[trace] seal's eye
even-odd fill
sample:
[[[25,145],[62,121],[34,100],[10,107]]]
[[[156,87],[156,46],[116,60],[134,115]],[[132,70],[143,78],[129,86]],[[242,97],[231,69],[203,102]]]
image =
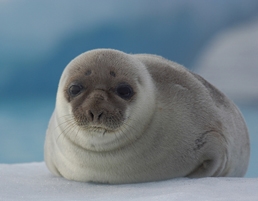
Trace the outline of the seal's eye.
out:
[[[82,90],[83,87],[80,85],[73,85],[69,87],[69,94],[74,97],[75,96],[79,95]]]
[[[133,95],[134,94],[133,90],[131,86],[127,84],[121,84],[117,87],[116,92],[118,95],[119,96],[124,99],[130,99]]]

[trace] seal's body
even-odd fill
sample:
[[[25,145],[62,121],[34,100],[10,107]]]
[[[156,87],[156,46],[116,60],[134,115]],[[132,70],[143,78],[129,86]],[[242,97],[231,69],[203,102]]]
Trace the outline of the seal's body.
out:
[[[243,176],[247,169],[250,152],[248,132],[244,121],[238,109],[227,97],[198,75],[190,72],[182,66],[158,56],[145,54],[131,55],[119,51],[108,49],[97,49],[80,55],[68,64],[63,73],[60,80],[57,94],[56,107],[51,118],[47,132],[45,146],[45,161],[51,172],[71,180],[107,183],[124,183],[143,182],[161,180],[179,177],[237,176]]]

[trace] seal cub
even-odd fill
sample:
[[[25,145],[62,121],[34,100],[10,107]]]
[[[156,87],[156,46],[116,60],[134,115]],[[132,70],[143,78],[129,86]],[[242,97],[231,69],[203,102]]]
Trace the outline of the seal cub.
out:
[[[52,173],[72,180],[89,182],[112,183],[125,183],[144,182],[162,180],[180,177],[220,177],[224,176],[235,177],[243,176],[247,170],[250,152],[248,131],[243,118],[237,107],[226,96],[200,76],[191,72],[182,66],[159,56],[144,54],[127,54],[120,51],[109,49],[97,49],[83,53],[70,62],[62,73],[57,92],[56,105],[48,126],[45,144],[45,161],[47,166]]]

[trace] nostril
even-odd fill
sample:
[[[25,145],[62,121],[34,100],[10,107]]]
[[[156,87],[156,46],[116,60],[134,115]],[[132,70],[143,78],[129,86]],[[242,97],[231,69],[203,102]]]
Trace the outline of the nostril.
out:
[[[98,116],[98,120],[100,120],[103,114],[103,112],[101,112]]]
[[[90,118],[92,122],[94,119],[94,115],[92,111],[90,109],[88,112],[88,115]]]

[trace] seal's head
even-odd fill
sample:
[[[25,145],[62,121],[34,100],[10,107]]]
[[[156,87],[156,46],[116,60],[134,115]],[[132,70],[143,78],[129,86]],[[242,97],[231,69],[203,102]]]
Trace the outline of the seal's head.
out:
[[[153,114],[154,102],[154,87],[147,71],[141,62],[134,59],[129,55],[118,51],[106,49],[101,49],[90,51],[80,55],[70,62],[64,71],[61,77],[58,90],[56,108],[59,118],[58,122],[63,131],[62,135],[68,138],[75,143],[86,149],[94,151],[105,151],[120,147],[138,138],[142,130],[146,125]],[[140,120],[141,124],[137,126],[135,122],[139,122]],[[141,108],[141,113],[135,112]],[[128,130],[133,130],[128,136]]]

